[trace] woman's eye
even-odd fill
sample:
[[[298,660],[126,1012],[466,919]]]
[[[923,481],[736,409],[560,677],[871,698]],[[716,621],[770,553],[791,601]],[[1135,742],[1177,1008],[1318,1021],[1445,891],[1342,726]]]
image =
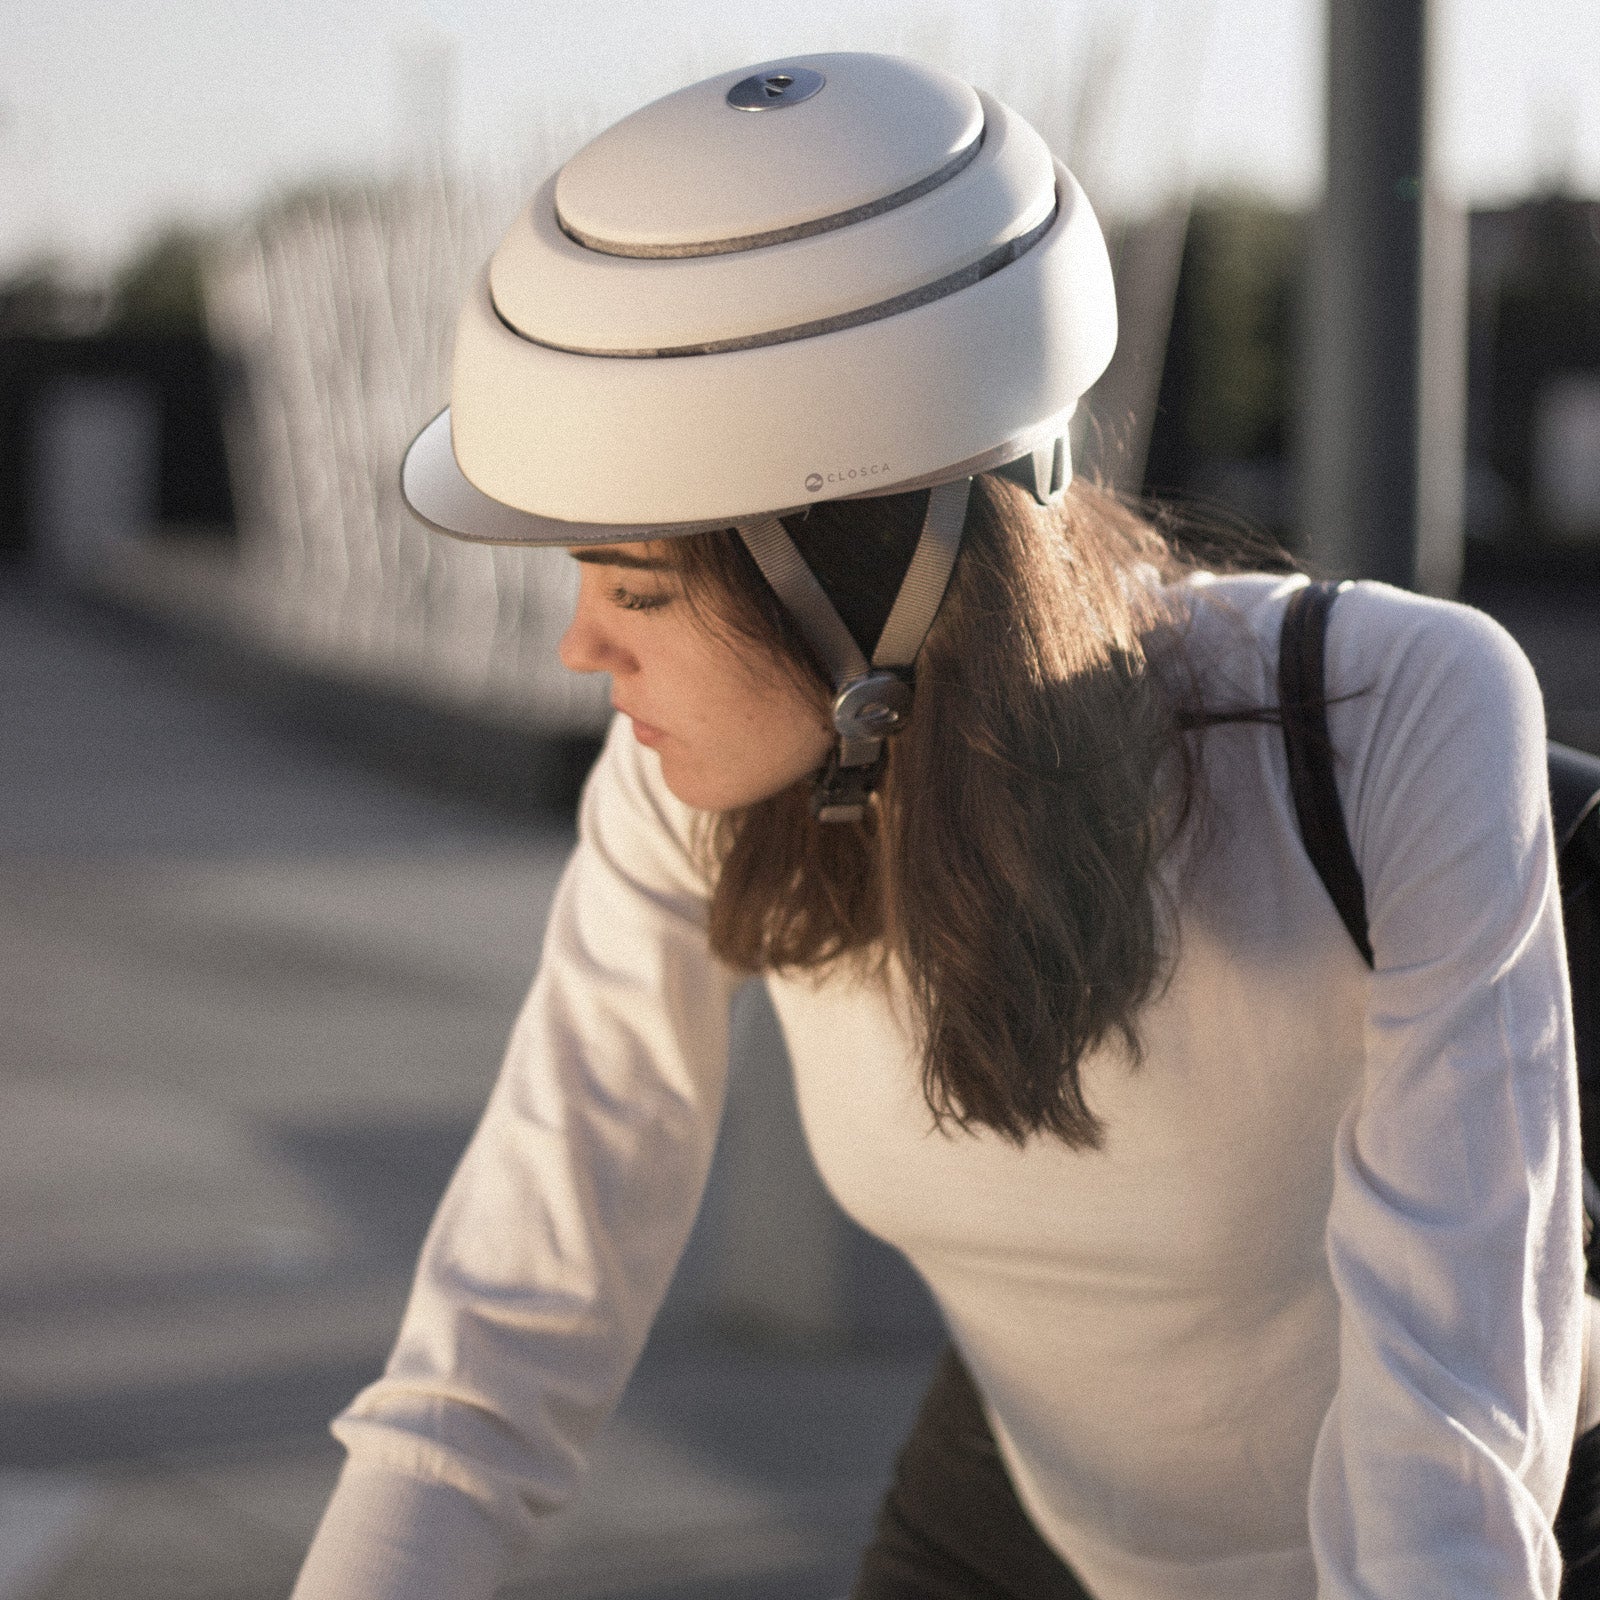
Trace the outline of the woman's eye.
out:
[[[667,593],[640,593],[618,585],[611,590],[610,598],[615,604],[624,609],[635,611],[649,611],[658,609],[668,604],[672,596]]]

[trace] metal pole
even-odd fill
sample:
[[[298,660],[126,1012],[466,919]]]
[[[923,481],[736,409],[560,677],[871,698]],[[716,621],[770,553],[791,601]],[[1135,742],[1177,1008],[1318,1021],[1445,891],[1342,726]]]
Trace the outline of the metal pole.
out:
[[[1459,576],[1466,325],[1465,244],[1460,219],[1430,194],[1427,154],[1427,0],[1329,0],[1326,198],[1316,231],[1306,329],[1306,378],[1299,441],[1302,529],[1311,563],[1332,572],[1452,593]]]

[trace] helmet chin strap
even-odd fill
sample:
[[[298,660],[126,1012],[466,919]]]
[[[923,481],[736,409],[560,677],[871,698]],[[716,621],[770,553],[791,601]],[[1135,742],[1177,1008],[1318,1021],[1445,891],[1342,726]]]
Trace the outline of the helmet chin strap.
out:
[[[911,668],[942,601],[959,548],[972,480],[966,477],[935,486],[915,551],[869,663],[781,522],[772,516],[738,529],[763,576],[794,619],[835,685],[832,718],[839,742],[814,784],[812,813],[822,822],[856,821],[863,817],[881,766],[884,741],[906,724],[912,705]]]

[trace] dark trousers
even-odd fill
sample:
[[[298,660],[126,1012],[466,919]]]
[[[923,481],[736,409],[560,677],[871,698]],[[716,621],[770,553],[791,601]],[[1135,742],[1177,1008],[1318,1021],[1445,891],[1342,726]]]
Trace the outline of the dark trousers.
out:
[[[1088,1592],[1038,1534],[1016,1498],[970,1376],[953,1349],[947,1348],[938,1364],[910,1437],[901,1452],[849,1600],[1093,1600]]]
[[[900,1454],[849,1600],[1093,1600],[1088,1591],[1034,1529],[1014,1494],[971,1378],[952,1348],[940,1358],[910,1437]],[[1600,1600],[1600,1427],[1577,1440],[1554,1529],[1565,1560],[1562,1600]]]

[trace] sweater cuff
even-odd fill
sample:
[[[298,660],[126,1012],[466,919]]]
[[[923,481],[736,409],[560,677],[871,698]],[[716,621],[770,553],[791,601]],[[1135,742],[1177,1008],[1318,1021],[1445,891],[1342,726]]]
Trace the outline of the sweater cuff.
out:
[[[507,1576],[508,1554],[499,1530],[478,1504],[456,1488],[381,1468],[350,1463],[346,1465],[308,1553],[290,1600],[488,1600]]]

